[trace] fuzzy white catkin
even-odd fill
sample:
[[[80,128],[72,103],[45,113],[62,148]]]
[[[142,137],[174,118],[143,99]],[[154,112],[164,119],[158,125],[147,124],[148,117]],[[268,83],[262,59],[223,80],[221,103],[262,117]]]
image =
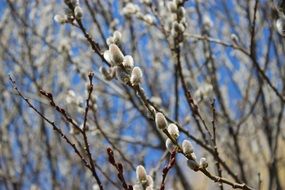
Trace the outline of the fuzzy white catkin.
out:
[[[203,18],[203,25],[207,31],[208,30],[213,26],[213,24],[211,18],[207,15],[206,14]]]
[[[187,163],[188,167],[195,171],[197,171],[199,169],[199,165],[196,161],[192,160],[187,160]]]
[[[109,46],[115,42],[113,37],[108,37],[106,40],[107,45],[109,45]]]
[[[206,159],[207,158],[202,157],[200,160],[200,167],[204,168],[205,170],[208,166],[208,163]]]
[[[183,153],[187,155],[191,155],[192,152],[193,154],[193,148],[191,142],[187,140],[184,140],[182,143],[182,149]]]
[[[238,39],[237,35],[232,33],[231,35],[231,39],[233,42],[233,43],[237,44],[238,43]]]
[[[124,59],[124,55],[123,54],[117,45],[113,44],[112,43],[109,47],[110,55],[111,53],[111,58],[114,63],[114,64],[118,65],[122,63]]]
[[[174,13],[177,9],[177,6],[175,2],[171,1],[167,3],[167,6],[170,11]]]
[[[113,34],[113,39],[115,43],[120,43],[122,38],[122,34],[118,31],[115,31]]]
[[[104,67],[100,67],[99,70],[101,74],[102,74],[104,79],[109,81],[113,79],[115,77],[116,69],[115,67],[108,68],[110,69],[108,70]]]
[[[78,19],[81,19],[83,15],[83,11],[81,7],[80,6],[76,6],[74,10],[75,17]]]
[[[276,27],[278,32],[281,36],[285,36],[285,18],[281,17],[277,19],[276,22]]]
[[[195,98],[200,99],[210,96],[213,91],[213,86],[211,84],[205,83],[207,84],[202,85],[195,91],[194,96]]]
[[[71,135],[76,135],[80,133],[79,129],[78,129],[73,126],[71,126],[69,132]]]
[[[145,168],[141,165],[139,165],[138,167],[137,165],[136,171],[137,179],[141,182],[146,182],[147,178],[146,172]]]
[[[116,66],[116,75],[119,80],[124,83],[127,84],[130,80],[129,74],[121,67],[120,66]]]
[[[132,71],[130,81],[133,86],[136,85],[137,85],[141,82],[143,74],[142,73],[141,69],[138,67],[134,67]]]
[[[134,61],[132,56],[131,55],[127,55],[124,57],[123,66],[125,67],[132,68],[134,65]]]
[[[74,91],[73,90],[69,90],[67,94],[66,99],[65,99],[68,104],[72,103],[75,99],[76,95]]]
[[[186,11],[184,7],[179,7],[177,11],[177,12],[180,18],[181,16],[181,18],[185,17]]]
[[[171,123],[168,127],[168,129],[167,129],[170,135],[175,139],[179,137],[179,130],[177,126],[175,124]]]
[[[183,24],[181,23],[179,23],[178,28],[180,32],[184,32],[185,30],[185,28]]]
[[[193,153],[191,153],[191,157],[195,160],[197,159],[196,155],[193,151]]]
[[[162,130],[166,128],[167,126],[167,121],[165,117],[162,113],[158,112],[157,111],[155,118],[156,126],[160,129]]]
[[[112,60],[111,54],[109,50],[106,50],[103,54],[104,59],[109,63],[112,65],[113,65]]]
[[[141,184],[136,184],[133,186],[133,190],[142,190],[142,188]]]
[[[175,148],[175,146],[172,142],[171,139],[167,138],[166,143],[165,141],[165,145],[167,149],[169,152],[173,152]]]
[[[95,184],[92,186],[92,190],[100,190],[100,188],[98,184]]]
[[[149,186],[153,186],[153,180],[152,176],[148,175],[147,176],[147,184],[145,185]]]
[[[122,9],[122,13],[125,15],[130,15],[135,13],[139,11],[139,9],[138,5],[131,3],[127,3],[127,5]]]
[[[62,24],[66,23],[67,19],[68,18],[64,15],[55,15],[54,17],[54,21],[60,24]]]
[[[146,187],[146,189],[144,190],[154,190],[153,186],[150,186]]]
[[[157,105],[161,105],[162,103],[162,102],[161,98],[157,96],[154,96],[150,98],[150,100],[153,104]]]
[[[153,24],[154,20],[154,18],[149,14],[148,14],[143,17],[143,18],[146,23],[150,25]]]

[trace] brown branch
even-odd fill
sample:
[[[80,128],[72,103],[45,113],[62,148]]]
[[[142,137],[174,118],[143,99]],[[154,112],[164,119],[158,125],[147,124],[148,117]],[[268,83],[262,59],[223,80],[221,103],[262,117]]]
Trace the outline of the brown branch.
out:
[[[132,185],[128,185],[125,180],[123,173],[124,172],[123,167],[124,166],[120,163],[117,163],[115,159],[113,150],[109,147],[107,148],[107,152],[109,159],[108,159],[110,164],[114,166],[117,170],[118,172],[117,176],[120,181],[121,181],[122,185],[125,190],[131,190],[133,189]]]
[[[42,89],[40,90],[40,94],[44,96],[48,99],[51,106],[55,108],[55,110],[59,112],[64,118],[65,119],[70,123],[72,124],[74,128],[82,133],[83,132],[81,128],[78,125],[70,116],[67,111],[63,108],[62,108],[55,103],[53,97],[52,93],[46,91]]]
[[[89,147],[88,139],[86,133],[86,128],[87,118],[89,107],[89,101],[90,101],[93,89],[93,85],[92,81],[94,74],[95,73],[90,72],[88,75],[89,80],[88,91],[88,97],[86,101],[86,106],[84,116],[83,130],[82,133],[84,140],[85,147],[83,148],[86,150],[89,160],[92,170],[94,176],[95,176],[97,183],[99,186],[100,190],[103,190],[103,187],[99,177],[97,174],[90,150],[90,145]]]
[[[168,165],[164,167],[162,175],[162,181],[160,186],[160,190],[164,190],[165,188],[165,182],[167,175],[170,170],[175,164],[175,159],[176,153],[174,150],[170,155],[170,157]]]
[[[75,144],[70,141],[67,136],[63,133],[61,129],[56,126],[55,122],[50,120],[38,110],[33,105],[19,90],[16,85],[15,79],[14,81],[10,75],[9,74],[9,78],[14,88],[19,96],[27,103],[29,107],[33,110],[42,118],[53,127],[53,130],[57,132],[73,149],[77,155],[78,155],[86,167],[91,171],[92,171],[91,167],[85,159],[80,153]]]
[[[213,116],[211,117],[213,117],[212,122],[213,133],[212,140],[214,147],[214,153],[215,153],[214,157],[216,161],[217,162],[215,162],[218,173],[218,176],[221,177],[222,177],[222,171],[220,165],[219,158],[218,160],[219,154],[218,149],[216,143],[216,126],[215,124],[216,118],[215,101],[214,99],[211,105],[212,107]],[[220,189],[223,190],[224,188],[223,189],[223,185],[224,184],[220,183]]]

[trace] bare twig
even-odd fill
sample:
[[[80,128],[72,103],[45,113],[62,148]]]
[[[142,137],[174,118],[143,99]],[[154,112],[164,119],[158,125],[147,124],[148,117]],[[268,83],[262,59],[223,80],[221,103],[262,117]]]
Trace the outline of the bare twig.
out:
[[[121,181],[122,185],[125,190],[131,190],[133,189],[132,185],[128,185],[125,180],[123,173],[124,173],[123,166],[121,163],[117,163],[115,159],[113,150],[109,147],[107,148],[107,152],[109,159],[109,163],[113,165],[116,169],[118,172],[117,176],[120,181]]]
[[[174,150],[170,155],[170,157],[168,165],[163,168],[162,181],[160,186],[160,190],[164,190],[165,188],[165,183],[166,177],[171,168],[174,166],[175,162],[175,157],[176,153]]]

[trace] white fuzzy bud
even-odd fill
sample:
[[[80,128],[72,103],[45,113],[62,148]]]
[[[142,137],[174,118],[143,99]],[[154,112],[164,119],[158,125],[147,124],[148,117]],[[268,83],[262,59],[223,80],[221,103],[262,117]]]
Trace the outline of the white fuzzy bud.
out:
[[[113,79],[115,76],[116,72],[116,68],[114,67],[109,68],[109,70],[108,70],[104,67],[100,67],[99,70],[101,74],[102,74],[104,79],[109,81]]]
[[[142,73],[141,69],[138,67],[134,67],[132,71],[130,81],[133,86],[136,85],[137,85],[141,82],[143,74]]]
[[[127,3],[127,5],[122,9],[122,13],[125,15],[130,16],[130,15],[135,13],[139,11],[139,9],[138,5],[136,5],[132,3]]]
[[[174,13],[175,11],[176,13],[177,8],[177,4],[175,2],[171,1],[167,3],[167,6],[170,11]]]
[[[184,7],[179,7],[177,11],[177,13],[179,16],[181,18],[185,17],[186,11]]]
[[[115,43],[114,38],[112,37],[108,37],[106,40],[107,45],[110,46],[111,44]]]
[[[203,85],[202,85],[195,91],[194,96],[197,100],[198,101],[199,101],[206,97],[210,96],[213,91],[213,86],[211,84],[207,84],[207,83]]]
[[[197,159],[196,155],[193,151],[193,153],[191,153],[191,157],[195,160]]]
[[[174,21],[173,24],[172,24],[175,31],[179,31],[179,23],[176,21]]]
[[[116,75],[119,80],[124,83],[127,84],[130,80],[129,74],[121,67],[120,66],[116,66]]]
[[[144,13],[143,15],[141,12],[136,12],[136,14],[135,14],[138,19],[142,19],[143,21],[144,17]]]
[[[121,42],[122,36],[122,35],[119,31],[115,31],[113,35],[113,39],[116,44],[117,42],[117,44]]]
[[[174,14],[169,15],[171,16],[171,20],[173,20],[173,21],[177,20],[177,16],[178,15]]]
[[[142,186],[140,185],[142,184],[136,184],[133,186],[133,190],[143,190]]]
[[[278,18],[276,21],[276,27],[279,34],[284,37],[285,35],[285,18],[281,17],[282,18]]]
[[[76,94],[75,93],[73,90],[69,90],[67,94],[66,99],[65,99],[68,104],[70,104],[75,101]]]
[[[211,18],[207,15],[203,17],[203,25],[205,29],[206,30],[210,30],[210,29],[213,25]]]
[[[162,113],[158,112],[157,111],[155,118],[156,126],[160,129],[162,130],[166,128],[167,126],[167,121],[165,117]]]
[[[146,185],[149,186],[153,186],[153,180],[152,176],[148,175],[147,176],[147,181]]]
[[[112,65],[113,65],[112,61],[112,57],[110,51],[108,50],[106,50],[103,54],[104,59],[109,63]]]
[[[169,152],[173,152],[175,150],[175,146],[171,140],[172,139],[167,138],[166,143],[165,141],[165,145],[166,147]]]
[[[181,23],[180,24],[179,22],[178,29],[180,32],[184,32],[185,30],[185,28],[183,24]]]
[[[144,190],[154,190],[153,186],[150,186],[146,187],[146,189]]]
[[[78,19],[81,19],[83,15],[83,11],[81,7],[80,6],[76,6],[74,10],[75,17]]]
[[[187,163],[188,167],[195,171],[198,171],[199,169],[199,164],[194,160],[187,160]]]
[[[157,96],[154,96],[150,98],[150,100],[153,104],[157,105],[161,105],[162,103],[162,102],[161,98]]]
[[[142,183],[146,183],[147,181],[147,177],[145,168],[141,165],[139,165],[138,167],[137,165],[136,171],[137,179]]]
[[[63,24],[67,22],[67,16],[65,15],[55,15],[54,17],[54,21],[60,24]]]
[[[237,35],[235,34],[231,34],[231,39],[233,43],[237,45],[239,40],[238,39]]]
[[[184,140],[182,143],[182,150],[185,155],[191,155],[193,152],[193,148],[191,142],[187,140]]]
[[[152,15],[148,14],[144,16],[143,19],[146,23],[150,25],[154,23],[154,17],[153,19]]]
[[[205,170],[208,166],[208,163],[206,159],[207,158],[202,157],[200,160],[200,167],[204,168]]]
[[[183,24],[182,23],[178,23],[176,20],[173,24],[173,27],[176,32],[184,32],[185,30],[185,28]]]
[[[100,190],[100,188],[98,184],[93,184],[92,189],[93,190]]]
[[[79,129],[75,128],[77,127],[71,126],[69,132],[71,135],[76,135],[80,133]]]
[[[124,67],[131,68],[134,66],[134,61],[132,56],[130,55],[128,55],[124,57],[123,64]]]
[[[118,65],[122,63],[124,59],[124,55],[123,54],[117,45],[113,44],[112,43],[109,47],[110,55],[111,53],[111,58],[115,65]]]
[[[179,129],[178,128],[175,124],[171,123],[168,127],[168,131],[171,136],[175,139],[179,137]]]

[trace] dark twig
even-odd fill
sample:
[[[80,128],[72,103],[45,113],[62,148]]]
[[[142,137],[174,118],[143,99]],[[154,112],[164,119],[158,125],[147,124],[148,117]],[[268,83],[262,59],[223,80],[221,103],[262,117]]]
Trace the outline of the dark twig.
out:
[[[217,168],[219,178],[220,177],[222,177],[222,172],[220,164],[218,157],[219,157],[218,149],[216,143],[216,126],[215,124],[216,118],[215,101],[214,99],[211,105],[212,107],[213,116],[212,123],[213,133],[212,140],[214,147],[214,157],[216,161],[215,163]],[[224,184],[220,183],[220,189],[223,190],[224,188],[223,189],[223,185]]]
[[[81,20],[81,19],[76,18],[74,11],[74,7],[72,3],[67,3],[67,5],[72,12],[72,14],[76,21],[78,25],[78,27],[82,32],[87,40],[91,46],[92,50],[96,53],[97,53],[97,55],[101,58],[103,62],[109,66],[111,65],[105,60],[102,51],[101,53],[101,49],[98,43],[94,41],[91,35],[89,34],[88,33]]]
[[[84,116],[83,131],[82,133],[84,140],[85,147],[83,148],[86,150],[90,163],[91,167],[97,182],[101,190],[103,189],[103,187],[98,175],[97,175],[93,159],[92,158],[91,151],[90,153],[90,148],[88,143],[88,139],[86,133],[86,128],[87,118],[89,107],[89,101],[90,101],[93,89],[93,85],[92,80],[94,76],[94,73],[90,72],[88,75],[89,80],[88,91],[88,97],[86,101],[86,106]]]
[[[64,118],[65,119],[70,123],[71,123],[74,128],[82,133],[82,130],[78,125],[70,116],[65,109],[57,105],[54,101],[52,93],[46,91],[42,89],[40,90],[40,94],[44,96],[48,99],[51,106],[55,108],[55,110],[62,114],[62,115]]]
[[[19,90],[16,85],[16,83],[12,78],[10,75],[9,78],[13,86],[17,93],[28,105],[31,108],[42,118],[52,126],[54,131],[55,131],[71,146],[76,154],[78,155],[84,164],[92,173],[96,179],[95,174],[98,175],[95,173],[94,173],[91,167],[85,159],[81,154],[75,144],[70,141],[67,136],[63,133],[61,129],[56,126],[55,122],[50,120],[33,106],[33,105]]]
[[[125,190],[131,190],[133,189],[132,185],[128,185],[125,180],[123,173],[124,172],[123,167],[124,166],[120,163],[117,163],[115,159],[113,150],[109,147],[107,148],[107,152],[109,159],[108,159],[110,164],[111,164],[116,168],[118,172],[117,176],[120,181],[121,181],[122,185]]]
[[[166,177],[171,168],[173,167],[175,163],[175,159],[176,153],[177,152],[173,151],[170,156],[169,162],[167,166],[164,167],[162,175],[162,180],[160,188],[160,190],[164,190],[165,188],[165,183]]]
[[[88,109],[89,111],[89,103],[93,89],[93,87],[92,80],[94,75],[93,73],[89,73],[88,78],[89,76],[89,81],[90,83],[88,87],[88,97],[86,101],[86,105],[84,117],[83,129],[80,128],[75,122],[67,113],[64,109],[60,107],[54,102],[52,94],[43,90],[40,90],[40,93],[49,99],[50,103],[51,106],[53,107],[64,116],[64,118],[68,121],[78,130],[79,130],[82,135],[83,135],[85,147],[84,148],[86,151],[89,159],[91,170],[101,190],[103,187],[98,175],[97,174],[95,167],[90,150],[86,133],[87,126],[86,128]]]

